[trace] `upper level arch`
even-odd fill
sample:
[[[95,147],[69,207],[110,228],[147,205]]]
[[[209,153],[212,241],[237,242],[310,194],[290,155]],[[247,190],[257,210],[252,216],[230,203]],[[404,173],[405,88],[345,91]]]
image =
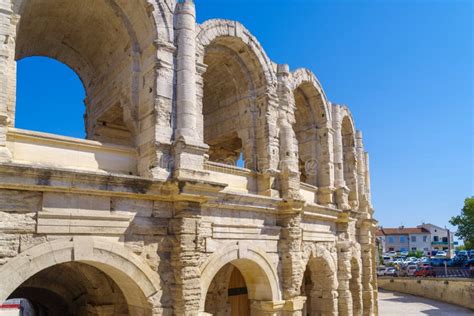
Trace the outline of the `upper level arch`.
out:
[[[311,70],[304,68],[297,68],[292,74],[292,79],[290,82],[291,91],[302,94],[301,97],[306,98],[304,100],[311,109],[312,116],[311,120],[320,127],[325,126],[331,119],[331,113],[325,92],[316,76]],[[295,94],[295,100],[297,97]]]
[[[244,166],[250,169],[256,169],[256,157],[264,151],[263,136],[258,134],[265,130],[260,127],[266,124],[266,116],[268,100],[267,96],[268,92],[276,87],[276,79],[271,62],[255,38],[240,23],[226,20],[209,20],[199,26],[196,39],[197,43],[198,67],[201,71],[202,79],[202,90],[198,91],[197,112],[202,114],[202,119],[198,119],[198,129],[204,141],[209,147],[209,160],[217,162],[229,163],[236,162],[242,154],[244,161]]]
[[[87,138],[122,145],[134,145],[139,131],[139,113],[141,104],[153,102],[155,89],[154,75],[149,73],[155,67],[156,53],[154,42],[157,38],[157,25],[153,11],[153,4],[145,0],[133,2],[121,0],[88,0],[77,2],[65,2],[58,0],[16,0],[12,2],[14,31],[14,61],[31,56],[43,56],[55,59],[69,66],[77,73],[84,85],[86,92],[86,124]],[[14,125],[15,100],[9,106],[10,125]]]
[[[220,19],[210,19],[199,25],[197,37],[197,50],[199,55],[198,62],[202,63],[205,55],[205,50],[212,46],[210,44],[221,44],[234,50],[246,64],[255,67],[256,75],[254,82],[258,82],[262,85],[276,85],[276,75],[274,69],[273,64],[256,38],[240,23],[236,21]]]
[[[338,112],[337,122],[334,122],[335,132],[339,134],[337,136],[340,140],[340,147],[342,148],[337,149],[340,154],[340,158],[342,165],[337,167],[340,169],[341,178],[344,184],[349,190],[348,197],[351,207],[356,207],[358,198],[357,166],[358,166],[356,147],[356,131],[354,121],[351,113],[347,106],[341,105],[335,105],[337,114]]]
[[[301,68],[293,72],[291,77],[290,86],[294,99],[294,122],[293,127],[298,146],[299,168],[301,181],[319,187],[324,187],[329,185],[328,170],[327,164],[330,160],[328,146],[329,148],[329,139],[327,127],[330,126],[331,112],[328,107],[328,103],[322,87],[316,77],[310,70]]]

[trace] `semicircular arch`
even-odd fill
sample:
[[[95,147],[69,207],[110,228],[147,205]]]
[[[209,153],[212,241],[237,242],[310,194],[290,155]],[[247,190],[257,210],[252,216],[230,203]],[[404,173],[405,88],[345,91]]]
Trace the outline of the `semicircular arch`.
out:
[[[114,281],[122,291],[129,306],[132,306],[138,310],[152,310],[148,299],[160,290],[160,281],[158,275],[145,263],[133,253],[120,244],[92,237],[77,238],[47,242],[29,249],[10,260],[0,268],[0,278],[7,281],[5,286],[0,289],[0,301],[5,301],[13,291],[31,277],[43,270],[62,263],[73,262],[85,263],[102,271]]]
[[[212,254],[201,266],[201,295],[200,310],[204,310],[206,295],[208,289],[214,277],[219,271],[223,267],[227,264],[230,263],[237,267],[242,274],[249,289],[249,298],[259,300],[280,301],[282,296],[277,271],[273,266],[269,258],[264,251],[250,244],[241,242],[229,245]]]

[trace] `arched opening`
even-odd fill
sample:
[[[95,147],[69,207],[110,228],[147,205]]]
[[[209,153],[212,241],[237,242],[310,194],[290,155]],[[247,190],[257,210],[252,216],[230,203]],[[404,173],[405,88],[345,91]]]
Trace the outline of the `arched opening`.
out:
[[[73,315],[138,315],[137,307],[129,306],[122,292],[117,284],[106,274],[100,270],[94,267],[84,263],[74,262],[69,262],[56,265],[43,270],[37,273],[21,284],[9,297],[9,299],[18,299],[22,298],[27,300],[31,303],[36,315],[52,315],[50,316]]]
[[[18,128],[63,135],[78,138],[85,138],[84,116],[85,112],[85,89],[78,75],[66,65],[54,59],[34,56],[22,59],[17,64],[17,103],[15,119],[15,127]]]
[[[319,178],[321,178],[320,171],[317,166],[320,166],[323,147],[321,141],[318,136],[318,129],[324,126],[327,122],[327,118],[324,112],[324,105],[322,96],[310,82],[304,82],[294,90],[295,106],[295,120],[294,129],[298,145],[300,181],[312,185],[317,186],[321,185]]]
[[[208,66],[203,76],[203,95],[202,104],[204,141],[209,147],[209,161],[237,165],[238,160],[243,160],[244,167],[251,169],[256,169],[256,128],[258,124],[259,113],[257,105],[258,96],[264,85],[263,73],[257,59],[249,47],[241,39],[228,36],[223,36],[217,38],[205,47],[204,63]]]
[[[349,288],[351,293],[353,306],[353,315],[358,316],[362,315],[363,308],[362,307],[363,302],[362,301],[362,296],[361,273],[361,267],[359,261],[354,256],[351,260],[351,278],[349,282]]]
[[[349,188],[349,201],[357,201],[357,193],[356,170],[356,157],[355,140],[354,127],[352,122],[348,115],[345,115],[342,121],[341,135],[342,133],[343,159],[343,173],[346,186]]]
[[[335,283],[335,273],[330,267],[327,261],[321,258],[311,258],[309,261],[305,271],[301,288],[301,295],[306,297],[306,301],[304,306],[302,315],[306,316],[325,315],[332,315],[337,314],[337,295]]]
[[[68,2],[63,0],[15,0],[14,5],[14,12],[17,16],[15,55],[16,61],[32,56],[43,56],[52,58],[66,64],[77,73],[83,83],[86,94],[85,102],[86,108],[84,120],[87,139],[127,146],[134,146],[137,142],[136,137],[139,130],[140,108],[141,104],[153,104],[155,87],[154,83],[153,62],[156,58],[156,49],[152,49],[155,32],[152,20],[147,9],[146,1],[139,1],[129,4],[114,0],[89,0]],[[10,125],[14,126],[16,105],[14,101],[9,106]],[[49,124],[55,124],[50,119]]]
[[[241,316],[250,315],[250,303],[247,285],[243,276],[239,269],[230,263],[220,269],[210,284],[206,297],[205,308],[205,312],[215,315],[230,315]]]
[[[32,302],[40,310],[49,309],[69,312],[57,315],[68,315],[72,308],[72,315],[150,315],[153,307],[160,302],[153,299],[160,289],[160,281],[158,275],[150,267],[134,254],[120,244],[108,241],[104,239],[84,236],[46,242],[25,251],[8,261],[0,267],[0,279],[2,283],[0,290],[0,303],[15,297],[25,298]]]

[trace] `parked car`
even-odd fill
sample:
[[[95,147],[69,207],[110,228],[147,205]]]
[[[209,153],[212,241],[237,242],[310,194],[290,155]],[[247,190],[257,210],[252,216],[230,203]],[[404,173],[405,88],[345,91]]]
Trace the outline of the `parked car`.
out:
[[[465,269],[469,271],[471,277],[474,277],[474,259],[471,259],[469,260],[465,263],[464,268]]]
[[[393,257],[397,255],[398,254],[394,251],[390,251],[385,254],[385,255]]]
[[[407,266],[406,271],[407,275],[409,276],[413,276],[415,272],[418,268],[418,266],[413,264],[411,264]]]
[[[414,273],[414,276],[417,277],[427,277],[431,276],[432,277],[436,277],[436,273],[434,270],[431,266],[427,266],[423,267],[419,267]]]
[[[377,276],[384,276],[385,274],[386,267],[378,267],[377,270]]]
[[[433,266],[440,267],[444,266],[444,262],[446,262],[450,259],[446,258],[440,257],[433,257],[435,258],[431,258],[431,265]]]
[[[387,256],[383,256],[383,264],[388,264],[386,263],[392,262],[392,257],[385,255]]]
[[[408,255],[408,251],[401,251],[400,254],[402,256],[407,256]]]
[[[446,257],[447,255],[448,254],[444,251],[437,251],[435,257]]]
[[[448,261],[447,262],[447,266],[451,267],[455,267],[457,266],[461,267],[462,266],[466,263],[467,259],[467,256],[457,255],[459,256],[457,256],[453,258]]]
[[[398,273],[396,269],[392,267],[389,267],[385,269],[384,274],[386,276],[394,276],[394,277],[398,276]]]
[[[459,250],[457,254],[456,252],[456,256],[462,256],[469,257],[469,254],[467,250],[460,250],[460,252]]]

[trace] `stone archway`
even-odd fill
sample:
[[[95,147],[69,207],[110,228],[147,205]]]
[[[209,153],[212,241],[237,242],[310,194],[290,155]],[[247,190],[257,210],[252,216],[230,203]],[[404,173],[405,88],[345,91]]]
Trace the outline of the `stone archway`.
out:
[[[209,154],[209,160],[217,162],[233,162],[241,156],[245,162],[244,166],[253,170],[261,170],[268,169],[271,164],[276,168],[278,164],[277,153],[270,153],[269,146],[271,135],[267,134],[275,130],[266,126],[275,123],[267,118],[275,113],[270,110],[272,105],[276,107],[278,102],[275,95],[276,79],[271,62],[258,42],[244,26],[237,22],[226,20],[208,20],[199,26],[197,37],[197,60],[202,78],[202,91],[198,92],[198,113],[202,114],[202,119],[198,120],[198,129],[204,142],[210,147]]]
[[[67,301],[67,295],[57,288],[66,285],[59,282],[46,284],[40,280],[64,269],[70,272],[68,276],[79,282],[78,286],[87,289],[88,283],[95,278],[105,281],[109,281],[109,290],[117,295],[116,300],[112,303],[126,305],[126,309],[121,305],[121,310],[127,310],[129,315],[142,315],[151,314],[153,306],[152,302],[155,295],[160,291],[160,281],[158,275],[153,271],[135,255],[118,243],[113,243],[99,238],[87,237],[75,237],[71,239],[47,242],[27,250],[9,261],[0,268],[0,279],[6,281],[0,290],[0,302],[4,301],[17,291],[18,295],[39,287],[54,293],[63,293],[62,301]],[[98,283],[96,287],[105,285]]]
[[[248,293],[248,298],[252,304],[252,311],[257,311],[261,303],[272,302],[276,304],[284,304],[281,300],[281,292],[279,283],[277,273],[270,260],[265,252],[249,244],[240,242],[228,246],[211,255],[205,263],[201,267],[201,290],[200,311],[206,311],[206,300],[210,290],[214,290],[218,287],[222,290],[228,290],[229,286],[229,281],[236,268],[244,281],[241,286]],[[213,303],[208,301],[207,306],[213,305]],[[221,298],[226,296],[224,292],[224,296],[220,296]],[[222,284],[218,286],[219,281]]]
[[[302,312],[303,316],[316,315],[335,316],[338,314],[337,299],[337,289],[338,285],[337,276],[337,266],[334,258],[329,251],[323,246],[314,244],[305,248],[305,256],[306,268],[301,283],[301,295],[306,297],[306,302]]]
[[[298,152],[301,178],[300,181],[323,188],[332,187],[331,176],[331,169],[330,144],[332,141],[330,133],[330,113],[327,100],[324,92],[319,82],[314,74],[309,70],[301,68],[293,72],[292,76],[291,87],[293,93],[295,104],[295,122],[293,126],[298,145]]]

